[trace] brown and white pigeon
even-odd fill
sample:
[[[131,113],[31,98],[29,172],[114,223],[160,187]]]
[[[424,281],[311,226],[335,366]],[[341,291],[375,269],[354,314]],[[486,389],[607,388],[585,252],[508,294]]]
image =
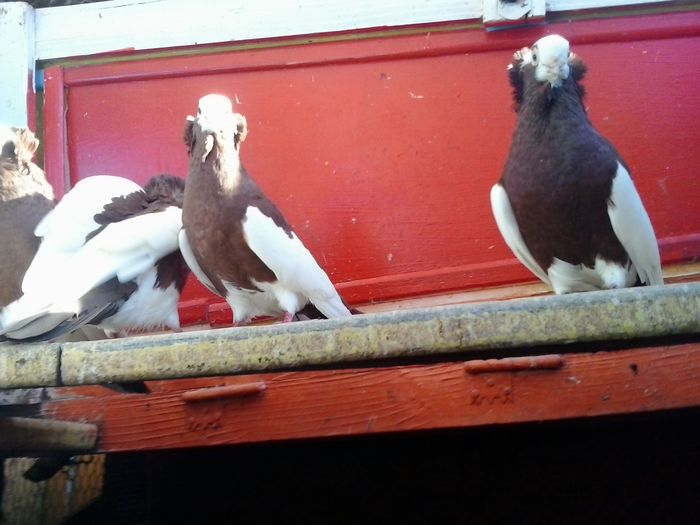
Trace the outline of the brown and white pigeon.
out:
[[[24,274],[29,266],[39,246],[39,239],[34,236],[34,230],[38,223],[54,206],[54,198],[53,191],[40,168],[31,160],[40,142],[29,129],[10,127],[0,125],[0,242],[2,246],[0,250],[0,309],[21,296],[21,285]]]
[[[520,262],[558,294],[573,292],[628,287],[636,284],[659,285],[663,283],[658,246],[652,225],[633,183],[627,167],[613,146],[594,129],[587,116],[583,101],[584,92],[580,83],[586,70],[582,61],[570,52],[568,41],[559,35],[549,35],[537,41],[533,46],[516,52],[508,69],[514,97],[517,121],[508,158],[500,180],[491,190],[492,210],[499,229],[506,243]]]
[[[22,282],[23,296],[6,307],[0,316],[1,333],[9,340],[37,341],[54,339],[88,324],[102,328],[108,335],[164,327],[180,330],[177,304],[189,271],[179,251],[178,236],[181,226],[181,209],[184,192],[184,181],[172,175],[160,175],[150,179],[143,189],[137,184],[125,178],[109,176],[93,176],[80,181],[38,225],[35,232],[42,242]]]
[[[244,169],[239,156],[241,144],[247,133],[246,121],[241,115],[233,113],[231,102],[226,96],[211,94],[200,99],[196,118],[189,117],[184,132],[189,158],[189,168],[183,208],[183,229],[180,235],[180,246],[183,256],[194,273],[207,288],[226,299],[233,311],[235,324],[242,324],[257,316],[282,316],[288,321],[310,301],[327,319],[351,315],[326,274],[303,244],[275,205],[266,196]]]

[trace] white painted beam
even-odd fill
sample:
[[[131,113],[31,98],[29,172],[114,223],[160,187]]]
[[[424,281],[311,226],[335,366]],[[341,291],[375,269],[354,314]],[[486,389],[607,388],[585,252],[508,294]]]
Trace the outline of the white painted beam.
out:
[[[552,12],[601,8],[642,4],[671,2],[673,0],[547,0],[547,10]]]
[[[16,126],[26,126],[28,111],[27,102],[28,90],[33,88],[34,53],[35,49],[34,44],[34,9],[25,2],[7,2],[0,4],[0,123]]]
[[[36,44],[38,60],[73,56],[80,56],[126,49],[136,50],[312,34],[371,28],[465,20],[482,18],[482,0],[200,0],[196,2],[189,0],[113,0],[102,2],[72,6],[36,9],[37,35]]]
[[[332,32],[444,22],[484,19],[484,23],[521,19],[526,15],[530,18],[542,18],[546,1],[546,11],[556,11],[648,3],[672,0],[519,0],[513,4],[499,0],[215,0],[112,0],[103,2],[61,7],[36,9],[36,58],[42,60],[95,54],[129,49],[140,50],[302,35],[314,35]]]

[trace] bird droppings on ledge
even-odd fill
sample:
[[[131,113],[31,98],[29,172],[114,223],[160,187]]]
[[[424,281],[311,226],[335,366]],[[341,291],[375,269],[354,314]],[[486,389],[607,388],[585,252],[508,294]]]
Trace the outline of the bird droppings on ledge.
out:
[[[295,368],[391,358],[423,356],[473,350],[526,347],[577,342],[605,341],[700,332],[700,284],[679,284],[657,287],[637,288],[495,302],[388,312],[341,319],[144,336],[121,339],[42,345],[3,346],[0,355],[0,388],[88,384],[220,375]]]

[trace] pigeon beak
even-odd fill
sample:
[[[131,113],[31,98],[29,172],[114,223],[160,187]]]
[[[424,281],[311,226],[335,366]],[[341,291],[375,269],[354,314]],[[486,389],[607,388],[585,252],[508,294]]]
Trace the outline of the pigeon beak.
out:
[[[206,133],[235,133],[236,126],[232,114],[227,115],[201,115],[196,118],[202,130]]]
[[[544,81],[548,81],[552,87],[559,87],[562,83],[562,82],[568,78],[570,69],[568,63],[557,60],[550,63],[538,65],[539,72],[537,75],[538,80]]]
[[[567,79],[569,72],[569,67],[567,63],[560,63],[558,60],[554,63],[545,65],[546,70],[548,75],[554,77],[561,79]]]

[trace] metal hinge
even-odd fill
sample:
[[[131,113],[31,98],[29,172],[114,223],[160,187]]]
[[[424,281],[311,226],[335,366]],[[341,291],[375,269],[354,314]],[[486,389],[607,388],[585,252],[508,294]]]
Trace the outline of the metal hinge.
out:
[[[470,388],[469,394],[471,399],[470,404],[474,406],[508,404],[515,402],[515,395],[513,385],[513,372],[545,370],[557,370],[565,364],[562,355],[549,355],[468,361],[464,363],[465,372],[472,376],[469,382]]]
[[[185,426],[189,431],[206,433],[220,429],[221,422],[228,400],[254,397],[263,393],[267,387],[265,381],[257,381],[248,383],[204,388],[186,391],[181,394],[181,398],[185,403]]]
[[[546,4],[545,0],[484,0],[483,5],[483,22],[487,29],[491,29],[495,27],[526,23],[538,22],[542,21],[546,13]]]
[[[528,370],[551,370],[561,368],[564,364],[564,360],[562,356],[558,354],[550,354],[548,355],[534,356],[481,360],[472,360],[464,363],[465,371],[471,374],[478,374],[494,372],[514,372]]]

